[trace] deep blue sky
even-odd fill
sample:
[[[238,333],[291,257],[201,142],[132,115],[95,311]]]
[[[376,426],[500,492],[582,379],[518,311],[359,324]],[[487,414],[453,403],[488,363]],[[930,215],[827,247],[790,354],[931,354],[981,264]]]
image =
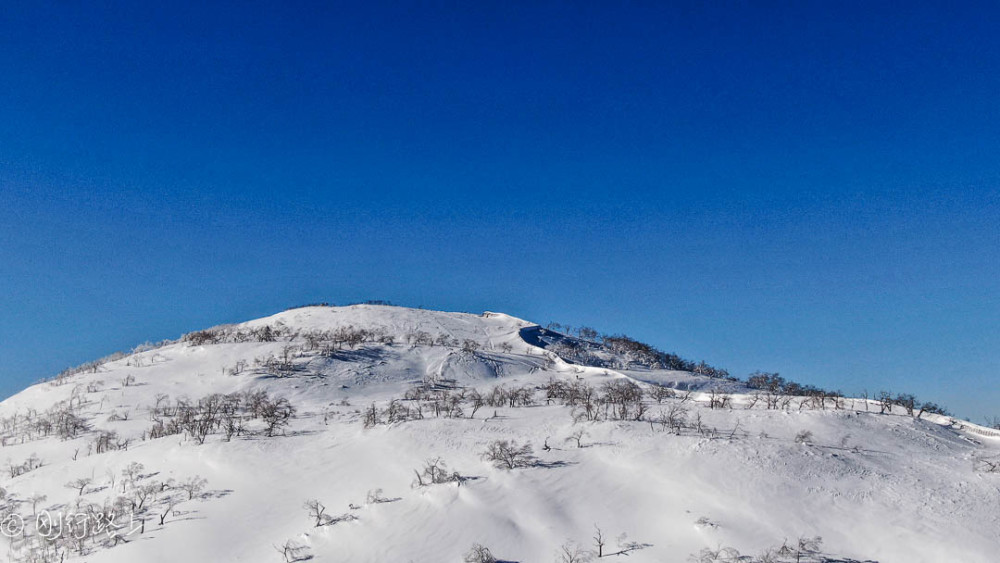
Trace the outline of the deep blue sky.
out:
[[[0,395],[10,394],[40,377],[119,349],[219,323],[250,319],[305,302],[377,299],[450,310],[500,310],[544,323],[553,320],[631,335],[683,356],[722,365],[741,377],[758,368],[846,392],[884,389],[913,392],[978,421],[1000,412],[1000,51],[996,3],[845,5],[818,2],[549,4],[473,3],[359,6],[240,2],[213,5],[9,2],[0,7]]]

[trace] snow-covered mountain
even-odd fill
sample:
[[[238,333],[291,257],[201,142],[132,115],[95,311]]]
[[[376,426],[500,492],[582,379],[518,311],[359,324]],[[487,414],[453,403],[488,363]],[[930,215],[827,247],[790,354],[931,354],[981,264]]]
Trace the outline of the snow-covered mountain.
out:
[[[263,319],[191,333],[182,339],[107,358],[36,385],[0,403],[4,495],[2,529],[9,561],[168,562],[277,562],[311,558],[316,561],[457,562],[476,559],[526,562],[605,560],[649,561],[840,561],[996,563],[1000,556],[1000,433],[947,417],[907,412],[897,405],[888,412],[876,401],[830,397],[790,397],[753,391],[737,381],[654,367],[595,341],[574,338],[504,314],[471,315],[373,305],[297,308]]]

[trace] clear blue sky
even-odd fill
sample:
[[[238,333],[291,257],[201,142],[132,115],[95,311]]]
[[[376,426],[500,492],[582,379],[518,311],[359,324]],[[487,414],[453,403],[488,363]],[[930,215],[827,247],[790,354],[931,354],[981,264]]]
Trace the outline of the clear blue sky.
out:
[[[742,376],[758,368],[828,388],[909,391],[978,421],[1000,412],[1000,17],[996,3],[726,3],[494,3],[330,5],[242,2],[229,4],[16,2],[0,7],[0,395],[10,394],[40,377],[120,349],[215,324],[250,319],[306,302],[376,299],[450,310],[500,310],[544,323],[552,320],[628,334],[692,359],[704,359]]]

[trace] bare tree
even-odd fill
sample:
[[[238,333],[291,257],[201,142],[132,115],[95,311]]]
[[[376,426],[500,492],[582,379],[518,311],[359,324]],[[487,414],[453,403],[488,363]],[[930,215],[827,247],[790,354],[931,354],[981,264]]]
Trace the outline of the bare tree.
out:
[[[78,490],[78,495],[82,496],[86,487],[90,485],[94,481],[90,478],[78,478],[66,484],[66,487],[69,488]]]
[[[565,439],[566,442],[575,442],[577,448],[582,448],[582,439],[587,433],[585,429],[581,428],[573,432],[570,436]]]
[[[123,480],[123,492],[125,492],[125,484],[133,485],[139,479],[144,468],[143,464],[136,462],[131,462],[126,468],[122,470]]]
[[[276,399],[266,400],[262,406],[260,413],[261,418],[266,423],[265,434],[268,437],[273,437],[278,430],[288,425],[296,410],[287,399],[281,398],[274,398]]]
[[[365,428],[373,427],[379,424],[380,420],[379,416],[379,412],[375,404],[373,402],[370,407],[365,410],[363,418],[363,423]]]
[[[740,427],[741,423],[740,419],[737,419],[736,423],[732,431],[729,436],[730,440],[734,438]]]
[[[37,493],[31,495],[27,500],[31,503],[32,507],[32,514],[35,518],[37,514],[37,506],[41,503],[47,501],[47,497],[48,496]]]
[[[877,396],[877,400],[879,404],[880,410],[880,414],[884,414],[887,412],[891,413],[894,402],[892,395],[887,391],[881,390]]]
[[[164,505],[164,510],[159,515],[159,524],[163,526],[166,518],[174,509],[181,501],[173,496],[169,496],[171,497],[167,497],[167,501]]]
[[[178,487],[188,493],[188,500],[192,500],[202,492],[207,484],[207,480],[198,476],[193,476],[180,483]]]
[[[473,390],[469,392],[468,397],[469,401],[471,402],[472,408],[469,418],[474,418],[477,411],[485,405],[485,399],[482,395],[478,390],[473,389]]]
[[[622,378],[606,382],[601,387],[602,392],[601,401],[608,406],[614,406],[611,410],[615,418],[622,420],[627,420],[635,415],[635,410],[645,411],[642,405],[643,392],[641,388],[631,380]],[[641,420],[641,412],[635,420]]]
[[[920,419],[923,414],[927,413],[945,415],[949,415],[947,409],[935,403],[931,402],[925,402],[920,405],[920,408],[916,416],[917,419]],[[1000,424],[1000,421],[997,422]]]
[[[137,511],[141,510],[147,501],[152,501],[157,495],[161,491],[161,487],[160,483],[154,482],[149,482],[147,484],[135,487],[132,493],[132,502],[135,510]]]
[[[675,393],[673,389],[660,385],[652,385],[648,392],[649,396],[659,404],[664,400],[674,397]]]
[[[731,396],[714,387],[710,391],[710,408],[714,409],[731,408]]]
[[[536,462],[530,442],[519,446],[515,441],[501,440],[497,440],[488,444],[486,451],[482,454],[482,458],[493,463],[495,467],[509,470],[521,467],[525,467],[533,465]]]
[[[907,415],[912,416],[916,405],[916,399],[914,395],[910,394],[898,394],[894,400],[895,404],[903,407],[906,411]]]
[[[595,530],[595,535],[593,536],[594,544],[596,548],[598,558],[603,557],[603,551],[606,541],[602,531],[595,522],[594,526]]]

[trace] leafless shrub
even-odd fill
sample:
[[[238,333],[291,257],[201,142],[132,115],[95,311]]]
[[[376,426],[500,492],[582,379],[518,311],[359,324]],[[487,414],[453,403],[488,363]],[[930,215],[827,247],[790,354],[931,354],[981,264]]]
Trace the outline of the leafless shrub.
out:
[[[579,546],[570,541],[568,541],[562,545],[557,553],[557,563],[584,563],[591,560],[590,553],[583,549]]]
[[[8,466],[11,479],[18,476],[42,467],[43,463],[39,457],[33,452],[26,461],[16,465],[13,461],[8,461]]]
[[[709,404],[711,409],[716,409],[731,408],[731,395],[722,392],[717,388],[713,387],[710,391],[709,396]]]
[[[821,536],[817,536],[811,537],[803,536],[798,538],[794,551],[796,563],[797,562],[801,561],[803,557],[811,556],[819,553],[823,541]]]
[[[147,436],[152,439],[185,432],[201,445],[209,436],[222,431],[227,442],[234,437],[250,433],[248,422],[256,419],[263,423],[263,435],[272,437],[289,424],[296,410],[285,398],[271,397],[263,390],[251,390],[240,393],[222,394],[211,394],[194,402],[184,399],[177,399],[173,404],[165,393],[157,395],[155,404],[149,412],[154,425],[147,431]]]
[[[611,407],[611,411],[614,417],[620,420],[626,420],[633,418],[640,421],[645,410],[642,403],[643,391],[637,384],[627,379],[616,379],[605,383],[601,387],[602,394],[600,398],[603,403]]]
[[[811,537],[803,536],[791,545],[786,541],[781,546],[767,549],[757,557],[741,555],[739,551],[731,547],[719,547],[715,549],[705,548],[698,553],[690,556],[689,561],[696,563],[788,563],[792,562],[801,563],[809,562],[811,563],[841,561],[849,561],[845,559],[828,557],[821,552],[822,540],[820,536]]]
[[[893,400],[894,404],[898,405],[904,408],[908,416],[912,416],[916,405],[916,399],[914,395],[910,394],[898,394]]]
[[[311,559],[312,555],[309,555],[310,548],[293,540],[289,540],[280,546],[275,546],[275,548],[283,557],[285,563],[293,563],[306,560]]]
[[[721,547],[714,550],[707,548],[702,549],[697,555],[693,555],[688,559],[694,563],[738,563],[743,560],[739,551],[734,548],[728,547]]]
[[[427,460],[421,470],[413,470],[417,477],[412,486],[417,487],[455,482],[461,484],[464,478],[456,471],[449,471],[446,463],[440,457]]]
[[[310,517],[314,519],[316,528],[324,525],[329,521],[330,517],[325,514],[326,508],[319,500],[314,499],[305,501],[303,506],[308,512]]]
[[[213,344],[219,342],[219,335],[216,331],[210,330],[201,330],[188,333],[182,336],[181,341],[193,346],[199,346],[207,344]]]
[[[121,438],[115,431],[102,431],[97,433],[93,440],[93,444],[97,454],[115,450],[127,450],[129,440]]]
[[[681,404],[671,404],[668,408],[666,415],[666,421],[672,432],[679,435],[686,423],[686,418],[689,411]]]
[[[368,491],[366,495],[366,504],[379,504],[383,503],[392,502],[392,499],[386,498],[383,494],[383,490],[380,488],[376,488]]]
[[[985,473],[1000,473],[1000,458],[995,459],[979,458],[974,460],[974,470]]]
[[[497,560],[488,548],[477,543],[472,546],[466,553],[463,560],[466,563],[497,563]]]

